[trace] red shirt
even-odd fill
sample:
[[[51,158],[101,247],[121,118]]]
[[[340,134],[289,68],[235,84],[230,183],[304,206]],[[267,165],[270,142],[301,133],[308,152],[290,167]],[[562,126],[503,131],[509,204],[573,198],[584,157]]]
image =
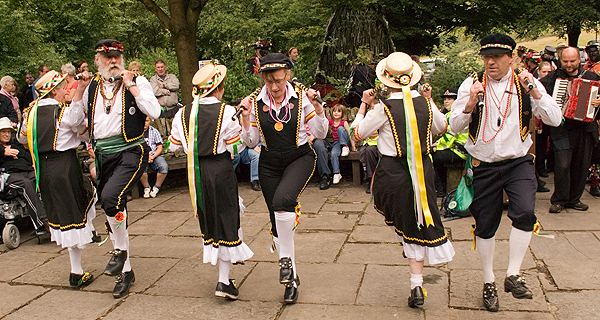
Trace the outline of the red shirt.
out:
[[[339,124],[336,126],[334,126],[334,119],[328,119],[330,127],[332,128],[332,134],[334,141],[338,141],[339,139],[337,131],[340,126],[344,127],[344,122],[348,123],[346,119],[341,120]]]

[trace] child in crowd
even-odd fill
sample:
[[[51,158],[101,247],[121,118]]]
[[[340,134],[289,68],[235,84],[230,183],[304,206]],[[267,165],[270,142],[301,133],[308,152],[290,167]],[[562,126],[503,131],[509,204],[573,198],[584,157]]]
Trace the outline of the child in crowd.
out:
[[[147,143],[150,148],[148,160],[148,167],[156,171],[157,175],[155,185],[151,188],[149,184],[147,169],[142,175],[140,181],[144,188],[144,198],[148,198],[150,197],[155,198],[160,189],[168,173],[168,165],[165,159],[161,156],[163,149],[163,140],[158,130],[150,125],[151,118],[147,117],[145,123],[145,128],[144,137]]]
[[[332,110],[332,119],[328,119],[331,129],[334,142],[333,141],[331,152],[331,164],[333,172],[333,184],[338,184],[342,177],[340,173],[339,160],[340,155],[343,157],[348,155],[350,151],[348,146],[350,129],[345,113],[346,107],[341,104],[336,104]],[[351,141],[352,151],[357,151],[353,140]]]

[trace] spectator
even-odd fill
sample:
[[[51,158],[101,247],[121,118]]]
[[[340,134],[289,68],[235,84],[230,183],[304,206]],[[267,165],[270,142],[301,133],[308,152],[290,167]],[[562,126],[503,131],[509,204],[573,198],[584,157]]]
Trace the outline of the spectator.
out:
[[[250,174],[251,188],[256,191],[261,191],[260,183],[258,176],[258,169],[261,146],[257,145],[256,147],[252,148],[246,148],[238,154],[234,155],[232,160],[234,169],[235,170],[240,162],[246,164],[250,164]]]
[[[163,111],[167,111],[170,110],[177,105],[178,101],[177,92],[179,88],[179,81],[174,74],[167,73],[167,67],[161,59],[155,62],[155,68],[156,74],[149,79],[150,83],[152,86],[153,91],[161,106]],[[155,123],[161,135],[168,136],[171,129],[171,122],[161,118],[155,122]]]
[[[168,164],[162,155],[163,147],[163,141],[160,134],[156,128],[150,126],[150,118],[147,116],[145,123],[145,128],[144,137],[147,143],[150,148],[148,160],[148,166],[157,172],[156,183],[151,189],[148,180],[147,168],[141,177],[140,180],[144,188],[144,198],[148,198],[150,197],[155,198],[167,175],[168,171]]]
[[[61,66],[61,70],[62,74],[67,74],[65,81],[66,81],[66,89],[67,93],[65,96],[65,101],[66,103],[70,103],[75,92],[78,86],[78,83],[74,78],[76,74],[76,70],[72,63],[68,63]]]
[[[35,87],[36,82],[45,74],[50,71],[49,67],[46,65],[40,65],[39,69],[38,67],[38,71],[39,75],[38,78],[34,80],[33,85]],[[37,91],[35,90],[33,90],[33,98],[34,100],[38,98]]]
[[[137,61],[133,60],[135,61],[131,61],[128,66],[128,70],[135,73],[140,73],[141,71],[141,63]]]
[[[36,191],[36,180],[30,152],[23,147],[19,142],[11,138],[14,132],[13,125],[8,118],[2,117],[0,120],[0,169],[10,175],[6,182],[6,186],[20,191],[25,200],[29,214],[38,235],[49,233],[49,228],[47,216],[41,201]]]
[[[538,72],[539,78],[537,79],[541,79],[546,76],[549,72],[553,70],[552,65],[547,61],[543,61],[539,63]]]
[[[253,44],[253,48],[256,50],[256,55],[247,60],[247,71],[251,74],[258,74],[259,72],[260,61],[264,56],[268,54],[268,50],[270,49],[270,45],[269,41],[260,40]]]
[[[30,73],[26,73],[25,76],[25,83],[26,83],[21,90],[23,97],[22,99],[19,99],[19,103],[21,112],[26,108],[28,107],[30,102],[33,101],[33,91],[35,90],[33,86],[34,79],[32,74]]]
[[[368,183],[366,191],[367,194],[371,194],[371,181],[377,165],[381,157],[381,153],[379,151],[377,147],[377,141],[379,137],[377,130],[372,135],[365,139],[362,147],[361,145],[359,160],[364,165],[366,173],[365,179]]]
[[[554,62],[556,62],[556,66],[557,68],[561,68],[562,64],[561,66],[560,60],[562,56],[562,53],[564,49],[568,48],[568,45],[564,43],[560,43],[555,47],[557,60]]]
[[[600,56],[598,48],[599,45],[597,40],[590,40],[585,48],[585,51],[588,55],[589,59],[588,62],[582,67],[586,70],[592,71],[600,75],[600,63],[598,63],[600,60]]]
[[[89,72],[89,68],[88,63],[86,60],[81,60],[77,63],[77,67],[78,73],[81,73],[86,71]]]
[[[298,50],[297,48],[292,46],[293,47],[288,48],[286,55],[291,59],[294,66],[297,64],[298,54],[299,56]]]
[[[18,116],[19,120],[21,116],[19,105],[19,102],[16,96],[18,91],[19,93],[18,88],[16,83],[12,77],[7,75],[0,79],[0,94],[1,94],[9,98],[11,101],[12,106]]]

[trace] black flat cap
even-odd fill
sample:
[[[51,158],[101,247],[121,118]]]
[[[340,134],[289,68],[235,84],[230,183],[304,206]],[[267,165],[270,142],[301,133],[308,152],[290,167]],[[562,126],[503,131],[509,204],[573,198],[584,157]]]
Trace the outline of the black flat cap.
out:
[[[481,55],[489,54],[510,53],[515,49],[516,43],[510,36],[503,34],[498,33],[494,33],[486,36],[481,39],[480,44],[481,45],[479,53]]]
[[[285,55],[286,54],[280,53],[269,53],[261,59],[259,72],[271,70],[284,69],[289,69],[293,68],[293,64],[290,58]]]
[[[123,46],[119,41],[112,39],[105,39],[98,41],[95,46],[95,48],[96,52],[104,54],[110,57],[111,57],[123,54]]]
[[[448,98],[457,99],[457,89],[455,88],[447,88],[441,96],[443,98]]]

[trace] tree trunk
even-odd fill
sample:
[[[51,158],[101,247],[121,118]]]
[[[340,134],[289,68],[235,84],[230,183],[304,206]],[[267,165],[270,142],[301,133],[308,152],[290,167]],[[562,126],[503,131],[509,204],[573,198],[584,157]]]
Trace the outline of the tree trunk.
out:
[[[186,105],[193,101],[191,93],[193,88],[192,81],[194,75],[198,68],[198,56],[195,44],[196,35],[194,30],[184,30],[184,31],[172,36],[178,62],[181,91],[181,95],[182,103]]]
[[[578,40],[581,33],[581,25],[576,23],[574,23],[570,25],[567,25],[568,45],[572,47],[578,47]]]
[[[364,9],[353,8],[348,6],[341,6],[336,9],[332,15],[327,27],[325,39],[318,66],[318,72],[322,73],[326,76],[341,79],[349,76],[352,66],[349,62],[357,58],[356,50],[363,46],[372,52],[377,61],[380,56],[384,57],[395,51],[388,26],[387,22],[384,17],[383,11],[380,6],[375,5],[371,5]]]

